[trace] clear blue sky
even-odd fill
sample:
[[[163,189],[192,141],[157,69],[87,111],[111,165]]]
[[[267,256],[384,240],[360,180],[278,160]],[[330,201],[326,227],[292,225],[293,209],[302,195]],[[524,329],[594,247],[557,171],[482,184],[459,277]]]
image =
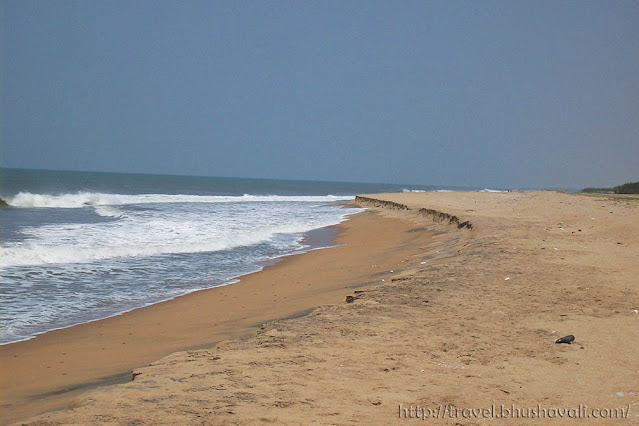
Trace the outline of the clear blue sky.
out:
[[[8,167],[159,173],[501,187],[574,187],[612,185],[639,179],[639,3],[635,1],[471,1],[467,2],[391,1],[47,1],[1,1],[2,136],[1,166]]]

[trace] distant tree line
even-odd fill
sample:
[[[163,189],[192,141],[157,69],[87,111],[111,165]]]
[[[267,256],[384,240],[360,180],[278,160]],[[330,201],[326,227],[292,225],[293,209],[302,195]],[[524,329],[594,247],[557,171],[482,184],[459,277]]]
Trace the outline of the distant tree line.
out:
[[[639,181],[635,182],[627,183],[611,188],[586,188],[582,190],[582,192],[589,193],[603,193],[626,194],[639,194]]]
[[[615,193],[618,194],[639,194],[639,180],[638,182],[626,183],[622,185],[617,186],[613,188]]]

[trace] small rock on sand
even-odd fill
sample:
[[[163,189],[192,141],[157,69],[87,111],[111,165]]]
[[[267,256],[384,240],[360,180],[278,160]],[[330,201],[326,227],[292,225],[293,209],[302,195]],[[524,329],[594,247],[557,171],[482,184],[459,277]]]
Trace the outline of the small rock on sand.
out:
[[[561,338],[557,339],[555,343],[559,344],[563,343],[570,344],[575,340],[575,336],[573,335],[568,335]]]

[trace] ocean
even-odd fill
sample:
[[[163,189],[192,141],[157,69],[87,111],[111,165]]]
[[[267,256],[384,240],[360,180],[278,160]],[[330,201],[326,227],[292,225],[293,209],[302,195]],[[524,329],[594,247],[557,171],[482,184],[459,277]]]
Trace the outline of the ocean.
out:
[[[108,317],[194,291],[233,283],[239,276],[257,271],[285,256],[331,245],[321,239],[306,238],[311,231],[339,223],[358,209],[344,209],[340,205],[360,193],[433,190],[437,188],[415,185],[408,188],[397,185],[206,177],[0,169],[0,196],[9,206],[0,209],[0,344],[24,340],[47,331]]]

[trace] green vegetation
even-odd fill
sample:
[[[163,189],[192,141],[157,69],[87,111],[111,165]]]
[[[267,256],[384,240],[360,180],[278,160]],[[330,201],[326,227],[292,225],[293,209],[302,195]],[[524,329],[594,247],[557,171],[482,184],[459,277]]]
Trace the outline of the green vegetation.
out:
[[[587,193],[593,193],[626,194],[639,194],[639,180],[638,182],[634,182],[622,184],[613,188],[586,188],[581,191]]]
[[[614,187],[614,192],[617,194],[639,194],[639,181],[636,182],[628,183]]]
[[[581,191],[581,192],[588,193],[614,193],[614,189],[612,188],[586,188]]]

